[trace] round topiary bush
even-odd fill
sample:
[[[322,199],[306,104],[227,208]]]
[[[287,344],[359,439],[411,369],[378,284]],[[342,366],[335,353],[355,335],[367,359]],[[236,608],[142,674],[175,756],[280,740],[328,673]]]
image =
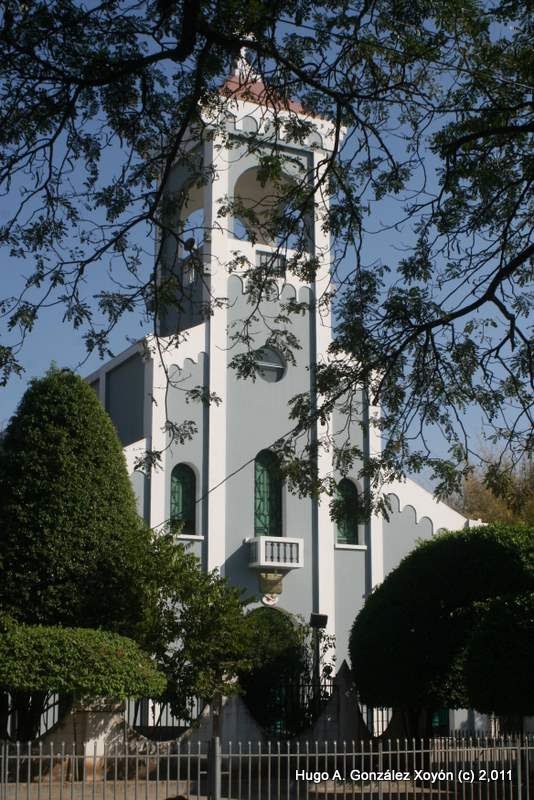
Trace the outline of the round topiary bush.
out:
[[[352,628],[349,647],[354,679],[363,700],[372,705],[408,709],[434,709],[442,707],[466,707],[471,705],[463,674],[463,657],[471,631],[479,614],[476,603],[500,596],[509,597],[534,589],[534,530],[525,526],[490,525],[482,527],[438,535],[416,547],[367,599]],[[491,672],[492,664],[488,659],[485,668]],[[478,680],[486,680],[483,671]]]
[[[77,628],[20,625],[4,617],[0,622],[0,690],[30,693],[37,692],[51,692],[93,698],[101,697],[123,699],[131,697],[158,696],[166,687],[166,678],[156,668],[150,657],[131,639],[101,630]]]
[[[469,638],[464,667],[466,687],[471,704],[480,711],[504,716],[515,715],[534,715],[534,593],[530,592],[510,598],[500,598],[477,606],[479,617]]]

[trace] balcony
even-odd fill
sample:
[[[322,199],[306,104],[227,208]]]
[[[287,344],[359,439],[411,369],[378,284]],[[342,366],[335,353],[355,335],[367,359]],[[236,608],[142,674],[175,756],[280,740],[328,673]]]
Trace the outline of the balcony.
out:
[[[265,536],[257,536],[244,540],[249,549],[249,567],[259,571],[284,573],[294,569],[303,567],[303,539]]]

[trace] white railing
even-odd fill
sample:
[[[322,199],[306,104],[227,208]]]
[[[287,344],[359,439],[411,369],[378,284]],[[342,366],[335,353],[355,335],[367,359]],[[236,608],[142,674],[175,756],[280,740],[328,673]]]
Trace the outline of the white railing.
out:
[[[303,567],[303,540],[295,538],[260,536],[255,536],[244,541],[249,546],[249,566],[255,569],[264,570],[286,571]]]

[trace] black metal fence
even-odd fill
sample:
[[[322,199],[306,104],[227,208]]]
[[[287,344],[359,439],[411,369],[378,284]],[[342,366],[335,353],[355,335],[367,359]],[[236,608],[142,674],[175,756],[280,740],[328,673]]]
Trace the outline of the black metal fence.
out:
[[[71,706],[71,697],[52,693],[47,693],[38,725],[37,736],[43,736],[57,725]],[[12,696],[8,693],[2,693],[2,699],[4,704],[3,711],[5,718],[1,720],[2,725],[0,735],[0,739],[5,733],[11,739],[15,738],[18,725],[17,713],[12,700]]]
[[[245,691],[243,698],[253,716],[263,729],[267,738],[275,740],[288,740],[310,730],[336,689],[335,678],[324,677],[319,681],[306,681],[299,680],[292,682],[288,680],[272,685],[264,685],[250,695]]]
[[[195,697],[187,700],[187,716],[183,718],[175,716],[172,711],[169,703],[163,703],[149,699],[133,700],[127,701],[125,709],[125,717],[126,723],[144,736],[155,741],[163,741],[176,738],[186,731],[194,721],[198,720],[205,706],[205,700]]]

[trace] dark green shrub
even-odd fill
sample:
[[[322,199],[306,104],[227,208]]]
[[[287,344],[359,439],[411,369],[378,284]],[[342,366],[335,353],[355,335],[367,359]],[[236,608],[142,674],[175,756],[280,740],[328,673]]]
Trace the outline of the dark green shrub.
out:
[[[131,639],[101,630],[23,625],[4,618],[0,622],[0,688],[12,692],[52,692],[93,698],[104,697],[119,699],[157,695],[165,689],[166,678],[159,673],[150,657]]]
[[[400,563],[369,597],[353,625],[349,644],[354,679],[363,699],[372,705],[414,710],[469,706],[470,702],[463,675],[463,656],[472,629],[479,614],[475,603],[500,596],[513,596],[534,588],[534,530],[519,526],[489,525],[453,533],[447,532],[422,543]],[[486,669],[492,668],[488,661]]]
[[[516,714],[521,716],[534,715],[534,594],[533,592],[499,599],[477,606],[479,617],[469,639],[464,668],[466,688],[471,704],[480,711],[506,716]]]
[[[243,689],[245,703],[257,721],[271,737],[295,735],[305,728],[309,722],[304,688],[311,680],[311,654],[307,640],[308,628],[289,615],[275,609],[257,608],[247,616],[251,631],[251,656],[253,660],[253,669],[240,673],[239,683]]]
[[[32,381],[6,431],[0,458],[0,608],[20,622],[104,628],[127,635],[134,635],[144,613],[146,561],[150,552],[150,535],[138,516],[121,446],[111,421],[91,388],[78,376],[68,371],[53,369],[44,378]]]

